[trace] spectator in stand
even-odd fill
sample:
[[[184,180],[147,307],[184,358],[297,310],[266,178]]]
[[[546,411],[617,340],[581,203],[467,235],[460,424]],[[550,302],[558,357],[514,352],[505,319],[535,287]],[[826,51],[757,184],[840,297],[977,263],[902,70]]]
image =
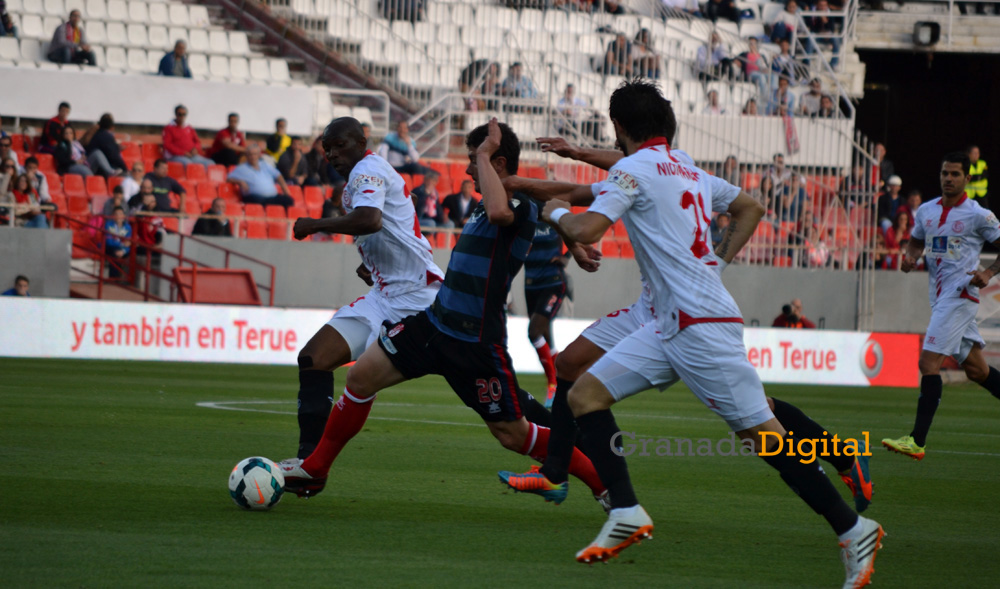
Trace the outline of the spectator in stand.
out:
[[[163,212],[157,206],[157,198],[150,192],[143,192],[142,197],[142,202],[139,207],[132,211],[135,222],[135,241],[139,248],[136,254],[147,254],[147,248],[158,246],[162,242],[165,232],[163,219],[154,213]],[[155,257],[160,257],[157,253]]]
[[[833,259],[831,255],[830,249],[826,241],[825,232],[818,226],[814,224],[809,224],[804,230],[800,229],[799,233],[804,233],[807,237],[803,245],[803,255],[800,261],[801,267],[814,268],[821,268],[833,265]]]
[[[761,177],[759,186],[753,191],[752,195],[760,204],[764,206],[767,211],[765,218],[770,221],[773,221],[775,217],[775,209],[777,205],[775,197],[774,181],[772,175],[766,174]]]
[[[87,41],[85,32],[81,25],[81,11],[73,9],[70,13],[68,21],[56,28],[49,48],[48,59],[54,63],[69,64],[69,63],[96,66],[96,60],[95,55]]]
[[[802,324],[802,328],[809,329],[816,329],[816,324],[805,317],[803,304],[801,299],[796,298],[791,301],[792,310],[799,318]]]
[[[127,221],[125,212],[122,207],[118,207],[113,210],[112,217],[106,220],[104,225],[105,235],[105,253],[118,259],[117,263],[108,263],[109,277],[118,279],[122,274],[120,268],[124,266],[124,259],[128,256],[132,243],[132,227]]]
[[[500,96],[502,92],[501,68],[499,63],[493,62],[487,66],[483,79],[483,81],[478,90],[479,94],[487,96]],[[485,100],[482,105],[477,105],[480,110],[495,110],[498,105],[497,101]]]
[[[808,93],[803,94],[800,98],[799,114],[806,116],[815,116],[819,111],[821,107],[821,100],[824,95],[822,91],[822,84],[819,78],[813,78],[810,82],[810,89]]]
[[[867,193],[871,188],[871,183],[865,177],[865,166],[861,164],[857,164],[851,167],[850,173],[841,181],[839,197],[843,206],[849,210],[857,205],[871,204],[865,202]]]
[[[702,14],[697,0],[662,0],[662,15],[664,19],[673,18],[677,18],[694,17],[701,18]]]
[[[287,185],[278,170],[268,162],[262,159],[260,146],[252,142],[248,147],[246,162],[238,166],[228,175],[228,180],[239,186],[244,203],[252,203],[264,205],[275,204],[287,207],[294,206],[294,201],[289,195]],[[278,193],[275,182],[281,187],[281,194]]]
[[[731,219],[729,212],[724,212],[715,216],[710,225],[711,239],[713,248],[717,247],[721,242],[725,233],[730,225]]]
[[[803,76],[805,71],[805,67],[797,62],[790,52],[791,44],[786,38],[778,42],[780,50],[779,54],[774,57],[771,64],[771,69],[772,75],[771,86],[775,88],[778,79],[785,78],[791,83],[797,83]]]
[[[717,176],[734,186],[742,186],[741,178],[738,159],[735,155],[729,155],[724,161]]]
[[[771,32],[770,36],[773,42],[777,43],[782,40],[791,40],[794,32],[801,36],[807,32],[806,28],[800,21],[800,16],[798,12],[796,0],[788,0],[783,11],[779,13],[771,24]]]
[[[820,109],[812,116],[816,118],[837,118],[838,113],[835,109],[832,97],[825,94],[820,98]]]
[[[144,186],[147,181],[151,184],[149,189],[156,197],[158,210],[164,211],[177,212],[172,206],[169,194],[172,192],[180,197],[182,203],[186,196],[186,191],[177,181],[168,175],[168,166],[166,160],[160,159],[155,161],[153,171],[147,174],[140,185],[140,191],[128,200],[129,207],[136,208],[141,204]]]
[[[742,112],[743,116],[755,116],[759,115],[758,110],[757,100],[754,98],[750,98],[746,102]]]
[[[638,76],[653,79],[659,79],[661,74],[660,60],[654,49],[652,37],[648,29],[643,28],[637,34],[633,43],[633,70]]]
[[[121,208],[126,211],[126,216],[130,216],[130,209],[122,185],[118,185],[113,189],[111,198],[106,201],[105,202],[102,209],[102,216],[106,218],[111,218],[115,208]]]
[[[560,116],[555,122],[557,130],[561,135],[568,135],[573,136],[579,129],[584,107],[588,106],[586,102],[575,94],[575,86],[568,83],[565,89],[564,96],[560,98],[557,104],[557,110]]]
[[[86,132],[81,142],[87,148],[89,166],[103,176],[108,177],[124,174],[127,166],[122,157],[120,147],[114,136],[114,120],[111,114],[105,113],[101,117],[98,123]]]
[[[909,192],[905,204],[900,206],[897,211],[897,215],[901,212],[905,211],[907,213],[909,221],[909,228],[912,229],[915,219],[916,212],[923,202],[921,191],[914,189]]]
[[[327,186],[335,184],[337,181],[344,182],[343,178],[330,166],[326,159],[322,146],[322,137],[318,136],[313,142],[311,151],[305,155],[308,171],[306,186]]]
[[[197,220],[192,231],[193,235],[221,236],[232,237],[232,225],[229,219],[225,216],[225,201],[220,198],[216,198],[207,212]]]
[[[778,86],[773,92],[769,101],[766,114],[783,116],[786,113],[794,113],[795,97],[789,88],[789,79],[782,77],[778,79]],[[785,107],[783,113],[779,107]]]
[[[632,72],[633,59],[632,54],[632,45],[627,39],[624,33],[618,32],[614,40],[610,42],[606,51],[603,68],[603,73],[607,75],[615,75],[630,76]]]
[[[177,105],[175,109],[175,119],[166,126],[163,131],[163,151],[166,161],[180,162],[186,166],[192,164],[211,165],[215,163],[202,155],[201,141],[192,126],[186,124],[188,109],[183,105]]]
[[[281,156],[291,143],[291,137],[287,135],[287,121],[283,118],[278,118],[275,123],[276,131],[266,139],[266,153],[273,158],[274,162],[277,162]]]
[[[15,162],[10,158],[0,159],[0,198],[4,197],[8,193],[13,181],[17,174],[17,167]]]
[[[13,296],[30,297],[29,288],[29,279],[23,275],[19,275],[15,278],[14,287],[3,292],[0,296]]]
[[[282,155],[278,162],[277,168],[284,178],[286,182],[303,187],[309,185],[319,185],[317,184],[310,184],[309,166],[302,148],[302,141],[300,137],[293,137],[290,146]]]
[[[892,175],[887,182],[886,188],[879,197],[877,203],[877,221],[880,227],[884,231],[889,230],[892,226],[892,221],[896,216],[902,204],[902,199],[900,195],[901,186],[902,182],[900,176]]]
[[[872,185],[877,188],[881,188],[885,181],[894,174],[894,166],[892,161],[886,159],[886,146],[882,143],[876,143],[873,152],[875,160],[872,171]]]
[[[215,163],[228,167],[238,165],[242,156],[246,153],[247,145],[244,133],[238,130],[239,120],[238,113],[229,113],[228,118],[228,126],[217,133],[208,154]]]
[[[523,74],[523,65],[519,62],[515,62],[508,68],[508,77],[503,81],[502,90],[503,95],[511,98],[532,99],[538,98],[538,92],[530,78]]]
[[[25,161],[24,170],[25,175],[27,176],[32,187],[38,193],[39,203],[47,205],[52,205],[52,201],[46,176],[42,173],[38,171],[39,163],[37,159],[33,156],[28,156]]]
[[[58,107],[58,114],[54,117],[45,123],[40,140],[39,151],[45,153],[53,154],[56,146],[63,138],[63,129],[68,123],[68,118],[71,111],[70,103],[65,102],[61,102]]]
[[[779,192],[777,197],[776,216],[777,223],[795,223],[800,219],[801,203],[798,193],[798,187],[793,188],[791,183],[784,189]]]
[[[86,151],[76,138],[74,129],[68,125],[63,128],[62,140],[57,144],[53,154],[56,164],[57,171],[60,175],[75,174],[86,177],[94,174],[87,164]]]
[[[725,114],[726,110],[723,106],[720,105],[718,98],[718,94],[717,90],[713,89],[708,91],[707,96],[707,103],[702,112],[702,114],[711,115],[720,115]]]
[[[741,68],[741,79],[755,84],[758,89],[758,94],[763,95],[767,95],[768,83],[768,64],[766,58],[759,51],[759,44],[757,39],[751,37],[748,41],[748,50],[738,55],[736,59]]]
[[[17,27],[14,25],[9,13],[7,12],[5,2],[0,0],[0,37],[11,37],[18,38],[19,36]]]
[[[410,135],[407,121],[401,119],[397,124],[396,131],[389,133],[377,149],[377,154],[387,160],[397,173],[415,174],[417,175],[426,173],[426,168],[419,163],[419,154],[416,148],[416,144]]]
[[[910,238],[912,224],[906,208],[900,208],[888,229],[884,231],[885,240],[885,244],[890,253],[886,259],[885,266],[889,269],[899,269],[901,265],[903,251],[901,244],[908,241]]]
[[[792,171],[785,166],[784,161],[784,156],[780,153],[775,153],[772,159],[772,164],[769,169],[768,174],[772,182],[773,188],[776,194],[784,190],[785,186],[791,182],[792,175]]]
[[[130,173],[124,177],[120,185],[122,187],[125,200],[130,199],[139,192],[140,185],[145,175],[145,169],[142,160],[137,160],[133,165]]]
[[[444,199],[443,206],[447,213],[447,217],[455,228],[462,228],[471,216],[473,211],[480,202],[473,196],[474,188],[473,180],[462,180],[459,192],[449,195]]]
[[[784,328],[813,329],[816,327],[814,323],[804,317],[801,300],[795,298],[791,304],[783,305],[781,314],[772,322],[772,327],[779,328]]]
[[[967,185],[966,192],[969,198],[974,200],[984,208],[990,209],[990,205],[988,197],[988,167],[986,161],[981,158],[980,150],[978,146],[972,145],[966,150],[970,160],[970,180]]]
[[[12,139],[9,137],[0,138],[0,161],[9,159],[13,162],[16,172],[19,173],[23,171],[18,158],[17,152],[14,151],[12,147],[13,143]]]
[[[703,17],[715,23],[720,17],[736,23],[740,22],[740,12],[735,5],[734,0],[708,0],[704,6]]]
[[[440,197],[437,187],[441,175],[436,171],[430,170],[425,174],[423,184],[415,188],[411,193],[414,203],[419,224],[423,227],[433,228],[438,227],[452,227],[451,222],[445,217],[443,209],[440,205]]]
[[[806,17],[806,24],[809,30],[815,35],[839,35],[842,24],[842,19],[838,17],[829,16],[830,8],[827,0],[817,0],[812,10],[817,12],[828,13],[821,15]],[[829,47],[832,51],[833,55],[830,61],[830,66],[835,69],[839,62],[840,42],[840,38],[835,36],[831,38],[817,38],[816,42],[821,45]],[[815,49],[810,41],[810,49],[815,52]]]
[[[7,213],[14,216],[14,225],[18,227],[37,228],[45,229],[49,227],[46,216],[41,210],[39,197],[37,192],[32,186],[27,174],[20,174],[13,179],[8,187],[8,191],[0,202],[6,205],[11,205],[13,210]]]
[[[173,51],[166,53],[159,63],[158,74],[164,76],[191,78],[192,74],[188,66],[188,61],[186,51],[186,42],[182,40],[176,40]]]
[[[704,81],[723,79],[728,80],[732,75],[732,60],[729,56],[728,51],[717,33],[713,31],[710,36],[709,44],[700,46],[696,55],[697,76],[699,80]]]

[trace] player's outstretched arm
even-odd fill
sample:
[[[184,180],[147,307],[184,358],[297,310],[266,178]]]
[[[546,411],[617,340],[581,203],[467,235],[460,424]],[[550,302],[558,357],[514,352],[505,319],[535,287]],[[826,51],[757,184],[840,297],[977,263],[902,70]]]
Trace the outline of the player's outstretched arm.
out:
[[[972,276],[970,284],[977,287],[982,288],[986,287],[990,280],[1000,272],[1000,254],[993,263],[993,264],[984,270],[978,270],[967,273]],[[1000,247],[1000,240],[998,240],[993,242],[994,247]]]
[[[918,260],[923,254],[925,246],[925,241],[916,239],[911,237],[902,258],[900,268],[902,272],[907,273],[915,268]]]
[[[507,192],[497,172],[493,167],[491,159],[500,146],[501,138],[501,132],[496,118],[492,118],[488,124],[488,134],[485,140],[478,147],[476,153],[476,163],[485,211],[489,222],[496,225],[505,226],[512,224],[515,220],[515,214],[508,204]]]
[[[554,153],[560,156],[589,164],[604,170],[609,170],[624,156],[619,150],[607,150],[574,146],[561,137],[539,137],[535,139],[539,144],[542,151]]]
[[[600,213],[586,212],[579,214],[571,214],[569,202],[558,200],[551,200],[545,204],[542,215],[543,220],[553,225],[562,236],[568,241],[584,245],[590,245],[599,241],[612,224],[609,218]]]
[[[378,232],[382,227],[382,212],[379,208],[359,206],[347,215],[334,218],[317,219],[306,217],[301,217],[296,220],[293,229],[295,239],[301,240],[313,234],[320,232],[334,233],[352,235],[365,235]]]
[[[548,201],[554,199],[564,200],[575,206],[589,206],[594,200],[590,185],[582,185],[573,183],[527,178],[516,176],[510,176],[502,180],[505,189],[514,192],[521,192],[541,201]]]
[[[764,207],[746,192],[741,192],[728,208],[731,218],[731,222],[720,243],[715,250],[716,256],[723,260],[726,264],[730,263],[736,255],[747,243],[757,228],[759,222],[766,212]]]

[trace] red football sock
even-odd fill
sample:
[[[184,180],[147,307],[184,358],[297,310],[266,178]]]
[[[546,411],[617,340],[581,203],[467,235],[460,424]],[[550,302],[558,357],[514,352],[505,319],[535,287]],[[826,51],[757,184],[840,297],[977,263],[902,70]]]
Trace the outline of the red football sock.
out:
[[[604,492],[605,488],[591,462],[579,449],[574,447],[569,468],[569,473],[584,482],[591,490],[593,494],[598,495]],[[527,437],[519,453],[529,456],[537,461],[544,463],[547,454],[550,429],[533,423],[529,423],[530,429]]]
[[[353,396],[346,388],[345,391],[334,405],[326,424],[322,438],[318,445],[311,455],[303,461],[302,468],[315,477],[322,477],[326,476],[332,464],[342,449],[362,428],[367,419],[373,404],[374,396],[364,400],[360,400]]]
[[[539,338],[536,342],[532,342],[541,363],[549,385],[554,386],[556,382],[556,373],[554,363],[554,357],[550,347],[544,338]]]

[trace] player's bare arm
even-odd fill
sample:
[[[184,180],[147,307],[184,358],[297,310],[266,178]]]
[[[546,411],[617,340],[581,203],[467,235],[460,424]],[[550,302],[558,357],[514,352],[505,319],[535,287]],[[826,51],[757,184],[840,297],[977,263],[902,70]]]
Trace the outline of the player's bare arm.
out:
[[[594,201],[590,185],[583,185],[572,183],[547,180],[525,178],[518,176],[510,176],[503,179],[503,185],[507,190],[522,192],[540,201],[548,201],[554,199],[564,200],[575,206],[588,206]]]
[[[598,242],[612,224],[611,220],[599,213],[586,212],[576,215],[570,212],[570,203],[556,199],[547,202],[542,214],[543,219],[553,225],[566,238],[576,243],[589,245]]]
[[[322,232],[352,235],[365,235],[378,232],[382,227],[382,212],[377,207],[356,207],[349,215],[334,218],[318,219],[306,217],[301,217],[296,220],[293,229],[295,239],[301,240],[317,232]]]
[[[505,226],[512,224],[515,219],[514,211],[510,208],[507,193],[491,158],[500,147],[501,137],[501,132],[496,118],[492,118],[488,124],[488,133],[487,137],[476,150],[476,162],[479,178],[479,183],[483,199],[483,203],[489,222],[496,225]]]
[[[987,268],[983,270],[977,270],[969,272],[968,273],[972,278],[970,282],[971,285],[976,287],[983,288],[987,286],[990,280],[1000,272],[1000,256],[999,254],[995,261]],[[1000,240],[998,240],[993,242],[994,247],[1000,247]]]
[[[569,143],[563,137],[540,137],[536,139],[542,151],[554,153],[560,156],[589,164],[604,170],[608,170],[624,156],[619,150],[608,150],[575,146]]]
[[[745,245],[749,240],[757,228],[760,220],[766,212],[766,208],[745,192],[741,192],[728,208],[731,218],[731,222],[715,252],[718,257],[728,264]]]
[[[901,261],[901,271],[907,273],[915,268],[918,260],[923,254],[925,246],[925,242],[922,240],[916,240],[911,237]]]

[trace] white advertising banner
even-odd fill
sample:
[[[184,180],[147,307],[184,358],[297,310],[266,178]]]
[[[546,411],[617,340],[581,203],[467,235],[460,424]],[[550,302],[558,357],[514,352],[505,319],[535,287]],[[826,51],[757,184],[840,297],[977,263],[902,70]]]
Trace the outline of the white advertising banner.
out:
[[[290,309],[259,307],[140,303],[62,299],[2,297],[0,301],[0,356],[181,361],[296,365],[297,352],[332,315],[330,310]],[[748,356],[764,382],[869,386],[916,386],[918,382],[917,359],[919,352],[919,337],[911,334],[879,334],[818,330],[765,329],[747,328],[744,333]],[[537,373],[542,371],[534,349],[527,339],[527,318],[513,317],[508,320],[509,349],[516,372]],[[591,321],[559,319],[554,322],[554,336],[557,349],[565,348]]]

